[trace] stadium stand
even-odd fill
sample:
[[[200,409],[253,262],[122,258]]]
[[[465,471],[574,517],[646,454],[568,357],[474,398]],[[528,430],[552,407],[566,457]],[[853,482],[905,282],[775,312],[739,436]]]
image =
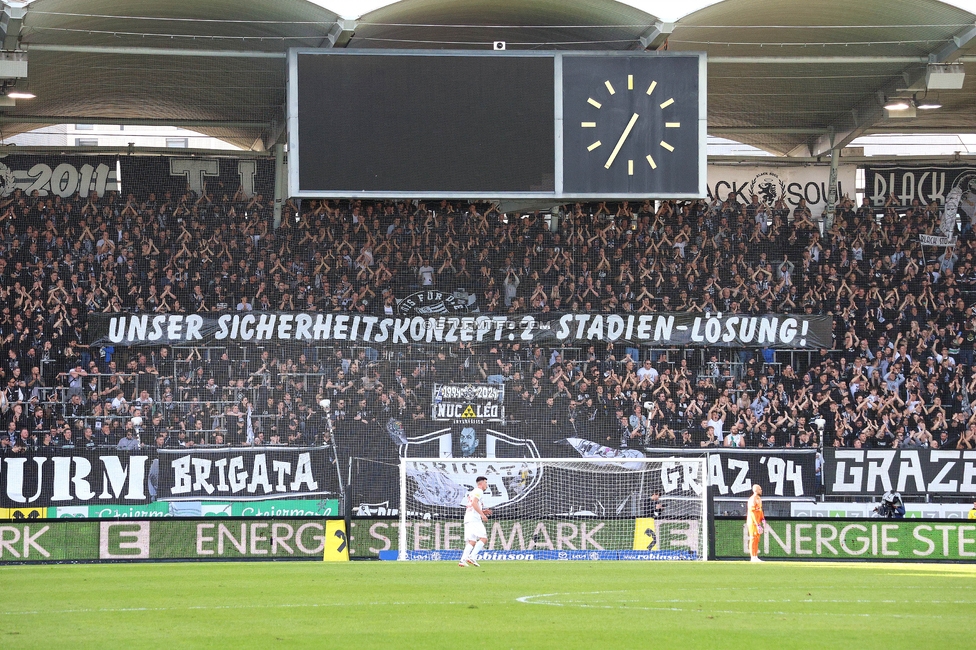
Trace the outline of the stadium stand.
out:
[[[271,228],[271,205],[262,197],[217,192],[41,198],[16,191],[0,203],[0,317],[3,426],[2,454],[17,454],[54,447],[113,449],[255,444],[305,445],[357,439],[395,418],[408,435],[426,426],[434,381],[504,382],[509,418],[553,439],[573,435],[612,447],[975,448],[976,428],[968,397],[976,387],[974,370],[976,239],[964,226],[954,251],[925,259],[917,235],[933,233],[940,218],[936,206],[876,209],[842,200],[829,229],[822,233],[802,202],[796,209],[727,200],[565,205],[559,213],[502,213],[486,203],[315,201],[286,204],[281,229]],[[814,352],[567,345],[554,348],[511,343],[446,349],[285,346],[99,349],[86,347],[88,314],[292,310],[390,314],[395,299],[425,287],[472,297],[482,313],[612,312],[785,313],[827,314],[833,318],[834,348]]]

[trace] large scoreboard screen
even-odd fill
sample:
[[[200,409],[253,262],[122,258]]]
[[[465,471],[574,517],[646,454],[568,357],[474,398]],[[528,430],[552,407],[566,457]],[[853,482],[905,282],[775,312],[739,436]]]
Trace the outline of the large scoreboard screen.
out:
[[[495,52],[295,50],[289,52],[288,126],[289,130],[289,194],[296,197],[433,198],[612,198],[695,197],[705,196],[705,122],[704,55],[696,53]]]

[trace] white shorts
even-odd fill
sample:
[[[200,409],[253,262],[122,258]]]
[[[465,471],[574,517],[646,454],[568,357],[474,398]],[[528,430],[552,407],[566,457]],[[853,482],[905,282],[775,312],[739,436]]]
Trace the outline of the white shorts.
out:
[[[486,528],[483,522],[479,521],[473,522],[464,522],[464,541],[476,541],[482,538],[487,538]]]

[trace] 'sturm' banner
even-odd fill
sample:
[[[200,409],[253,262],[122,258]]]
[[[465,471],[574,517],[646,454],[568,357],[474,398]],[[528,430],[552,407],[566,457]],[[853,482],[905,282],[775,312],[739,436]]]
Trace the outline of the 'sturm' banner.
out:
[[[832,321],[831,317],[788,314],[744,315],[738,314],[650,313],[593,314],[575,313],[513,316],[497,315],[380,318],[376,316],[313,312],[247,312],[222,314],[94,315],[89,317],[90,344],[98,346],[136,346],[172,344],[210,345],[223,343],[254,344],[312,341],[321,342],[334,341],[368,344],[440,344],[512,342],[620,342],[701,347],[764,347],[784,349],[832,348]]]

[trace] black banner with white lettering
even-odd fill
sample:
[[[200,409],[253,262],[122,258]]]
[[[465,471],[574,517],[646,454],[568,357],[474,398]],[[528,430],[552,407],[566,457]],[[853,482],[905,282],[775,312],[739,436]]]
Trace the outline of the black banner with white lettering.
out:
[[[504,384],[438,384],[434,383],[431,400],[431,420],[437,422],[445,421],[466,424],[478,424],[488,422],[505,422],[504,400]]]
[[[814,498],[817,488],[815,450],[776,450],[722,449],[708,451],[709,482],[714,498],[748,498],[752,493],[752,485],[760,485],[763,490],[763,498]],[[701,456],[701,452],[661,449],[647,451],[645,455],[649,457],[664,456]]]
[[[487,344],[502,342],[560,343],[565,342],[619,342],[647,345],[709,347],[765,347],[781,349],[832,348],[832,319],[828,316],[770,314],[758,316],[740,315],[704,315],[692,313],[602,314],[581,313],[511,316],[421,316],[388,318],[340,313],[301,312],[240,312],[218,315],[187,314],[128,315],[94,314],[89,317],[89,343],[96,346],[197,345],[288,343],[305,341],[403,345],[410,344],[453,345],[460,343]]]
[[[159,499],[170,501],[196,501],[206,499],[217,499],[225,501],[244,501],[286,497],[302,497],[316,495],[337,495],[341,492],[332,447],[299,448],[267,447],[263,448],[232,448],[159,450]]]
[[[827,494],[834,496],[861,496],[880,495],[889,490],[897,491],[904,495],[963,496],[976,494],[976,450],[882,449],[841,449],[827,448],[824,452],[824,472]]]
[[[274,184],[274,159],[254,159],[160,156],[156,157],[124,156],[120,159],[124,194],[132,193],[139,199],[145,199],[151,191],[156,194],[157,201],[164,202],[164,192],[171,192],[173,199],[177,200],[189,190],[199,197],[205,191],[212,195],[215,202],[232,201],[240,189],[246,197],[240,208],[247,209],[252,199],[259,194],[263,195],[263,207],[270,215]],[[257,203],[251,207],[261,209]],[[202,204],[197,209],[208,207]],[[176,208],[174,203],[170,211]]]
[[[144,504],[150,502],[154,485],[154,458],[147,453],[106,450],[103,454],[96,451],[64,449],[43,454],[7,454],[0,465],[0,507],[9,508],[114,504]]]
[[[973,218],[976,205],[976,166],[920,166],[886,165],[866,167],[865,172],[865,195],[874,207],[879,208],[888,204],[889,198],[894,194],[894,205],[900,208],[910,207],[917,198],[922,207],[934,201],[942,209],[953,188],[961,188],[962,195],[957,210],[966,217]]]

